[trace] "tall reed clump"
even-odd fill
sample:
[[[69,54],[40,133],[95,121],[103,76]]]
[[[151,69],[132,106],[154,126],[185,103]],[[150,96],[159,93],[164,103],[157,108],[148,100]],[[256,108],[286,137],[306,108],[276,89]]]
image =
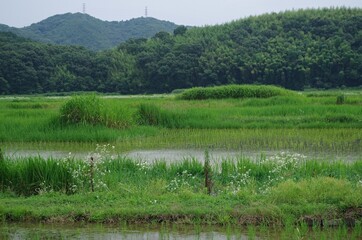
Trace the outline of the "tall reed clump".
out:
[[[133,123],[133,120],[129,111],[130,110],[118,106],[106,107],[103,101],[99,97],[94,94],[90,95],[74,96],[63,105],[60,110],[60,119],[61,123],[66,124],[79,124],[102,125],[112,128],[122,129],[130,127]]]
[[[188,100],[216,99],[235,98],[267,98],[275,96],[285,96],[296,95],[296,93],[290,90],[287,90],[283,88],[274,86],[266,85],[226,85],[228,86],[208,87],[204,88],[200,87],[189,89],[181,93],[178,97],[179,99]]]
[[[137,111],[136,115],[137,123],[143,125],[161,126],[169,128],[178,128],[182,127],[183,123],[183,119],[181,115],[164,110],[159,107],[152,104],[140,104]]]
[[[94,124],[92,125],[98,124],[102,121],[101,112],[102,105],[100,99],[96,95],[92,94],[93,95],[78,96],[74,96],[63,105],[60,110],[60,119],[62,123],[69,124]]]
[[[69,166],[64,165],[61,161],[50,159],[46,160],[37,157],[33,158],[19,159],[15,161],[11,160],[2,160],[0,163],[0,170],[1,174],[0,179],[0,190],[5,191],[11,191],[18,195],[30,196],[31,195],[40,194],[44,192],[56,191],[57,192],[72,193],[72,188],[76,180],[69,169]]]

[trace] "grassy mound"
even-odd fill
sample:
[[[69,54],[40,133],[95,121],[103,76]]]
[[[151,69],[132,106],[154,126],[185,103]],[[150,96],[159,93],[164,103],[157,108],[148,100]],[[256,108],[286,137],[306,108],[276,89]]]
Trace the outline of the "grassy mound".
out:
[[[95,95],[87,95],[85,96],[74,96],[63,105],[60,110],[60,115],[61,122],[68,124],[74,124],[78,123],[87,124],[96,124],[100,123],[102,119],[101,114],[101,102],[99,98]]]
[[[296,95],[296,93],[290,90],[287,90],[283,88],[274,86],[266,85],[225,85],[227,86],[209,87],[204,88],[200,87],[189,89],[180,94],[178,98],[185,100],[192,100],[213,99],[236,98],[267,98],[275,96],[283,96]]]
[[[63,104],[60,110],[60,122],[63,124],[71,124],[94,125],[103,125],[107,127],[113,128],[117,128],[121,129],[130,127],[133,123],[132,115],[129,109],[122,106],[105,104],[106,103],[95,94],[89,95],[75,96]]]

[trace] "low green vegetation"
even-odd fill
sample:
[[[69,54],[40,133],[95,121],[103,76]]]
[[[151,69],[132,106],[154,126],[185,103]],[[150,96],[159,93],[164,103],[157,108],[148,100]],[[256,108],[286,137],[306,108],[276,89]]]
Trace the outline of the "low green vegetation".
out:
[[[362,124],[362,95],[347,91],[345,99],[343,104],[337,104],[336,99],[340,92],[332,95],[323,95],[316,93],[294,94],[290,96],[276,96],[265,99],[261,98],[254,98],[191,100],[181,100],[171,96],[120,98],[104,98],[94,95],[77,96],[70,98],[47,98],[39,97],[4,99],[0,100],[0,141],[3,145],[9,145],[23,143],[35,144],[40,143],[55,143],[66,146],[70,143],[111,143],[121,150],[127,150],[141,148],[204,148],[212,146],[216,148],[231,149],[275,150],[284,149],[305,151],[360,152],[361,148],[362,131],[360,131]]]
[[[185,91],[181,93],[179,97],[180,99],[189,100],[215,99],[236,98],[240,99],[241,98],[268,98],[276,96],[292,96],[297,94],[292,91],[287,90],[283,88],[273,86],[257,85],[226,85],[225,86],[202,88],[193,88]]]
[[[111,155],[112,145],[97,146],[96,151],[90,153],[86,161],[81,161],[70,157],[63,159],[24,158],[14,161],[6,158],[1,160],[0,191],[0,218],[4,221],[41,221],[50,222],[54,221],[71,222],[81,221],[90,222],[138,222],[161,221],[170,222],[251,225],[284,225],[290,223],[297,224],[303,222],[310,225],[309,218],[315,224],[331,225],[336,222],[352,226],[359,224],[362,204],[362,184],[361,180],[362,162],[347,163],[339,161],[334,162],[310,160],[299,154],[282,153],[255,161],[244,158],[226,159],[214,162],[207,166],[192,158],[176,163],[168,163],[161,161],[150,163]],[[209,159],[209,153],[204,156]]]

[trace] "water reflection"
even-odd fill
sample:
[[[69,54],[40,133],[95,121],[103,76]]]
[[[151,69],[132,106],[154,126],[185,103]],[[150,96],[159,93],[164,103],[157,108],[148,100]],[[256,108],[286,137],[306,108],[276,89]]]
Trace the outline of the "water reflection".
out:
[[[262,158],[267,158],[278,155],[282,152],[286,152],[291,155],[296,154],[302,154],[306,159],[327,160],[335,161],[333,160],[353,161],[362,160],[362,155],[359,153],[340,153],[340,154],[325,152],[303,152],[303,153],[285,150],[285,151],[270,151],[266,150],[254,151],[218,150],[210,150],[209,155],[212,162],[220,162],[220,160],[229,159],[237,160],[235,159],[246,158],[252,160],[258,160]],[[181,161],[185,159],[194,159],[203,162],[205,157],[205,150],[197,149],[158,149],[154,150],[135,150],[125,153],[121,153],[113,152],[112,155],[117,156],[129,157],[130,159],[145,161],[151,163],[158,160],[162,160],[168,162],[174,162]],[[5,156],[14,159],[25,157],[41,157],[46,159],[51,158],[60,159],[70,156],[76,159],[86,159],[92,151],[79,151],[71,152],[63,150],[42,150],[4,149],[3,151]]]
[[[122,227],[95,225],[76,226],[58,225],[36,225],[13,224],[0,226],[0,239],[10,239],[14,240],[21,239],[99,239],[124,239],[128,240],[139,239],[147,239],[151,240],[155,239],[184,239],[188,240],[199,239],[213,239],[217,240],[228,239],[249,239],[245,229],[241,229],[232,231],[229,229],[217,227],[212,228],[208,227],[204,228],[200,227],[175,226],[166,228],[161,226],[141,226]],[[264,239],[253,234],[252,239]]]

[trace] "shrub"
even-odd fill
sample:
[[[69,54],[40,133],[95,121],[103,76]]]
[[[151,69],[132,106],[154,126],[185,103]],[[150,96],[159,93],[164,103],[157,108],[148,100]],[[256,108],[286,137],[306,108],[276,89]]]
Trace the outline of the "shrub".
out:
[[[296,93],[294,92],[280,87],[264,85],[229,85],[225,86],[211,87],[203,88],[199,87],[186,90],[178,96],[179,99],[190,100],[215,99],[232,98],[267,98],[275,96],[283,96],[296,95]]]
[[[345,99],[345,95],[342,94],[342,95],[337,96],[336,104],[340,105],[345,103],[346,97]]]
[[[100,98],[93,94],[92,95],[78,96],[74,96],[63,105],[60,110],[60,116],[61,122],[69,124],[70,123],[75,124],[79,123],[84,124],[97,124],[101,122],[101,105]]]

